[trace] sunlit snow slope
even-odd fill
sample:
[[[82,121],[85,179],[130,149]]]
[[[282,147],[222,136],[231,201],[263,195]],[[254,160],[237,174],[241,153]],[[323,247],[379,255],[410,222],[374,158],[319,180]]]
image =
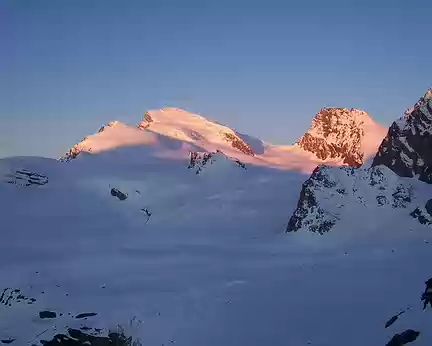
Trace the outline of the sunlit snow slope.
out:
[[[334,165],[349,164],[344,154],[340,154],[320,156],[317,150],[309,148],[305,149],[298,145],[286,146],[279,146],[266,143],[251,136],[244,135],[199,115],[175,108],[164,108],[164,109],[146,112],[143,120],[139,123],[138,128],[115,121],[101,128],[97,134],[87,137],[71,149],[67,156],[74,157],[81,151],[94,153],[127,146],[146,146],[151,155],[161,157],[169,157],[177,159],[186,157],[190,151],[206,151],[213,152],[220,150],[230,156],[237,157],[243,162],[261,166],[289,169],[305,172],[310,172],[319,164],[326,163]],[[356,129],[359,131],[355,145],[367,148],[361,150],[361,158],[364,152],[368,153],[374,145],[378,146],[377,139],[380,127],[368,116],[364,116],[359,120],[353,115],[346,116],[351,122],[345,126],[344,139],[339,137],[339,142],[352,141],[350,133]],[[314,120],[314,129],[320,122],[319,118]],[[308,137],[313,136],[309,130]],[[369,134],[371,138],[368,143]],[[383,138],[385,133],[381,133]]]

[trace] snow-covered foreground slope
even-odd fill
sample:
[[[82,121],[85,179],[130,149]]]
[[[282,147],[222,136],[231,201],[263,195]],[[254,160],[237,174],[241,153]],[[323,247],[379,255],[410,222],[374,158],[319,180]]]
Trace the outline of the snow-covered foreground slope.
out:
[[[302,345],[343,346],[385,345],[393,335],[409,328],[421,331],[415,345],[430,345],[432,341],[432,310],[422,311],[420,299],[425,280],[431,276],[431,229],[403,213],[373,213],[365,223],[347,217],[325,236],[308,232],[284,233],[287,219],[295,209],[302,182],[308,177],[299,172],[247,164],[244,170],[236,162],[217,156],[214,163],[203,166],[202,175],[188,168],[189,160],[174,160],[144,150],[135,143],[129,146],[81,155],[67,163],[35,158],[0,159],[0,175],[7,176],[23,168],[48,177],[48,184],[22,187],[2,182],[0,186],[0,218],[2,222],[0,249],[0,293],[7,288],[20,291],[7,304],[0,304],[0,340],[16,339],[11,345],[30,345],[71,328],[107,328],[122,323],[128,333],[140,337],[144,345],[218,346],[223,345]],[[407,307],[412,307],[386,330],[383,325],[389,318]],[[38,313],[47,310],[58,313],[54,319],[40,319]],[[113,187],[128,197],[123,201],[109,193]],[[98,313],[86,320],[74,318],[80,313]],[[430,186],[422,186],[421,199],[432,193]]]

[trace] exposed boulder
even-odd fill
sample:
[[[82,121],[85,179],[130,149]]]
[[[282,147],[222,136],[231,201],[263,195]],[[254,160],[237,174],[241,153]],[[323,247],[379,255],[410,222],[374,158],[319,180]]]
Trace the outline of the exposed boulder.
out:
[[[57,317],[57,316],[56,312],[48,311],[42,311],[40,312],[39,313],[39,318],[42,319],[53,319]]]
[[[413,329],[409,329],[399,334],[394,335],[392,339],[385,345],[388,346],[402,346],[409,343],[413,342],[417,339],[420,334],[420,332],[412,330]]]
[[[118,189],[114,188],[112,188],[110,194],[111,192],[111,196],[116,197],[121,201],[123,201],[127,199],[128,198],[127,194],[122,192]]]

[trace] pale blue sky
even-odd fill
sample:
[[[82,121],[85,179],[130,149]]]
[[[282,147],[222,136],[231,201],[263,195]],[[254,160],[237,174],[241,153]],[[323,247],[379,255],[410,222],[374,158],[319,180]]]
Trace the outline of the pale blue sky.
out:
[[[0,156],[17,155],[57,156],[83,137],[96,131],[101,125],[115,118],[136,125],[145,110],[169,106],[179,107],[207,116],[244,132],[274,143],[289,144],[296,140],[308,127],[313,116],[322,106],[354,107],[363,109],[387,126],[432,86],[431,64],[432,48],[430,36],[432,1],[389,1],[385,0],[363,1],[330,1],[178,0],[103,1],[71,0],[0,0]]]

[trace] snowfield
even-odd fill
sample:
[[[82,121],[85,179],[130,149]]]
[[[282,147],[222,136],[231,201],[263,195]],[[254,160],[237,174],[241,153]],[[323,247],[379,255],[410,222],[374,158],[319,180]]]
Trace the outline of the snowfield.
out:
[[[125,148],[107,153],[81,156],[67,164],[45,159],[25,158],[0,160],[2,172],[23,168],[48,175],[47,185],[22,187],[4,183],[0,184],[2,232],[0,247],[0,288],[19,289],[24,296],[35,298],[34,304],[12,300],[9,305],[0,304],[0,340],[16,339],[15,344],[24,345],[64,332],[69,328],[109,328],[120,324],[147,345],[385,345],[393,335],[409,328],[421,331],[415,345],[431,345],[431,310],[422,311],[420,299],[425,280],[430,276],[432,230],[396,210],[380,217],[374,212],[377,206],[371,206],[371,218],[362,224],[347,217],[325,236],[306,232],[284,233],[289,216],[294,212],[302,182],[308,177],[298,172],[251,166],[245,170],[217,161],[204,169],[205,173],[223,169],[224,174],[199,174],[187,169],[188,163],[156,158],[137,161],[137,148]],[[392,326],[385,330],[384,325],[389,318],[407,307],[412,307]],[[110,187],[116,187],[129,196],[124,202],[110,195]],[[39,319],[38,313],[45,310],[58,312],[56,319]],[[74,318],[77,314],[90,312],[98,314],[85,320]],[[147,225],[141,208],[147,208],[153,213]],[[430,186],[418,181],[425,195],[431,193]]]
[[[432,342],[432,309],[424,310],[420,299],[426,280],[432,276],[432,229],[408,214],[418,206],[422,207],[432,194],[432,186],[413,179],[401,179],[389,172],[385,173],[386,198],[391,199],[393,187],[412,185],[412,197],[405,208],[378,207],[376,197],[377,185],[372,190],[366,182],[367,171],[358,170],[358,185],[366,199],[360,204],[353,194],[352,178],[332,172],[334,180],[351,192],[343,198],[337,222],[329,232],[322,235],[302,229],[297,232],[285,233],[289,219],[296,209],[303,182],[308,178],[317,161],[299,149],[265,146],[265,154],[247,155],[226,147],[207,160],[203,155],[204,138],[195,133],[196,141],[188,142],[145,129],[133,128],[116,123],[82,142],[88,147],[69,162],[25,157],[0,160],[0,218],[1,222],[0,263],[0,341],[14,345],[36,345],[72,328],[103,336],[118,325],[144,345],[213,346],[291,345],[342,346],[386,345],[395,334],[411,329],[421,332],[414,345],[430,346]],[[392,326],[385,328],[386,322],[402,310],[407,310]],[[316,193],[320,202],[330,198],[328,191],[323,188]],[[195,165],[191,169],[189,151],[197,152]],[[322,202],[322,206],[334,212],[335,204]],[[28,184],[9,183],[12,177],[19,178]],[[288,157],[280,154],[293,151],[299,153]],[[37,185],[39,176],[48,177]]]

